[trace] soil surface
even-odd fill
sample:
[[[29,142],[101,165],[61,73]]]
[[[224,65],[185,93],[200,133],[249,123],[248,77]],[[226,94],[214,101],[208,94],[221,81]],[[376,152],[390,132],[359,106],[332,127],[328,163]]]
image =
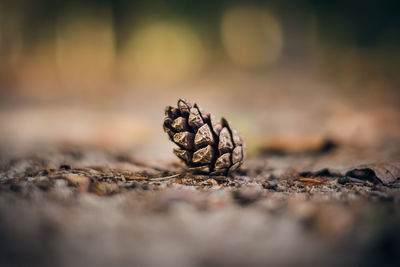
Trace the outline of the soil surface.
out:
[[[400,161],[399,146],[392,145],[385,148],[370,149],[341,146],[329,151],[310,151],[291,153],[258,153],[248,157],[239,172],[231,177],[195,175],[188,173],[178,161],[170,161],[166,164],[143,162],[134,157],[92,147],[62,146],[41,150],[15,157],[1,156],[0,166],[0,266],[240,266],[321,266],[373,266],[378,265],[399,266],[400,236],[400,181],[395,179],[388,184],[345,176],[346,171],[360,164]]]

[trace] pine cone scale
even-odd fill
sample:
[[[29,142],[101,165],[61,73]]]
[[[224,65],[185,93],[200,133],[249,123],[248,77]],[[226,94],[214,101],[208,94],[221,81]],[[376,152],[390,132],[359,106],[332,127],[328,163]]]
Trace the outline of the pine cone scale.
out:
[[[178,117],[172,122],[171,126],[174,130],[179,132],[183,131],[187,131],[187,122],[186,118],[182,117]]]
[[[231,136],[227,128],[225,126],[220,133],[219,140],[218,149],[221,155],[228,152],[231,152],[233,148],[233,145]]]
[[[214,153],[213,149],[209,144],[207,147],[200,149],[193,153],[192,163],[208,164],[211,164],[213,161],[214,157]]]
[[[193,146],[194,134],[189,132],[177,132],[179,133],[175,133],[173,137],[173,141],[181,147],[187,150],[192,150],[193,148]]]
[[[192,158],[192,153],[189,151],[181,149],[174,149],[174,151],[173,151],[175,155],[181,159],[186,163],[190,163],[190,162]]]
[[[194,141],[194,145],[196,149],[202,148],[203,147],[207,145],[212,145],[214,142],[214,138],[208,125],[206,124],[205,124],[199,128],[198,131],[195,136]]]
[[[241,161],[243,157],[243,153],[242,148],[241,146],[237,146],[237,148],[236,146],[232,153],[232,161],[234,164]]]
[[[174,150],[174,154],[181,159],[194,172],[209,174],[214,175],[227,174],[239,168],[243,161],[244,157],[244,143],[237,131],[230,126],[227,120],[223,118],[220,123],[216,122],[214,118],[211,114],[206,113],[195,104],[193,106],[185,100],[179,99],[178,101],[177,108],[168,106],[165,111],[165,117],[163,126],[164,130],[173,142],[180,147]]]
[[[215,170],[221,170],[219,171],[226,170],[232,165],[231,162],[231,157],[230,153],[225,153],[216,160],[215,166]]]

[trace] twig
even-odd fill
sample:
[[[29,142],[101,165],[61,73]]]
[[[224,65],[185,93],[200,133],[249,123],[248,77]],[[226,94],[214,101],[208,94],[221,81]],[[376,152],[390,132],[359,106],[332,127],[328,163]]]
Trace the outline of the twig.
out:
[[[176,177],[182,174],[176,174],[174,175],[162,177],[150,178],[148,179],[151,181],[159,181],[171,179]]]
[[[299,178],[298,181],[303,182],[305,182],[313,184],[322,184],[323,182],[319,180],[311,178]]]

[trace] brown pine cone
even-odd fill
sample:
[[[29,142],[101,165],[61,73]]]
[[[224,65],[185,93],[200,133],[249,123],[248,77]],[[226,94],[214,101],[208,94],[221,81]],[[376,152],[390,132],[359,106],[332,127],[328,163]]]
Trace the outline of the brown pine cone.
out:
[[[163,126],[164,130],[169,136],[172,141],[180,147],[173,152],[184,161],[191,171],[198,173],[217,175],[227,175],[238,169],[243,162],[244,156],[244,143],[241,137],[236,130],[231,127],[226,119],[222,118],[220,123],[216,123],[211,115],[203,111],[195,104],[193,106],[185,100],[179,99],[176,108],[170,106],[166,107],[164,123]]]

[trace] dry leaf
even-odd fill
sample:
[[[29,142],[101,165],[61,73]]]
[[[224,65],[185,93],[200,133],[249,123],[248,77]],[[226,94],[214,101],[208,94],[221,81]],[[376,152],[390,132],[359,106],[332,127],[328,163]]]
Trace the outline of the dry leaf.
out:
[[[333,177],[341,177],[345,176],[375,183],[381,183],[387,185],[394,182],[400,178],[400,162],[394,162],[390,163],[381,163],[369,164],[361,165],[356,167],[339,170],[333,170],[325,169],[315,172],[303,172],[298,175],[302,176],[307,176],[318,177],[322,176]],[[300,181],[305,178],[300,178],[299,181]]]
[[[375,183],[379,182],[385,184],[389,184],[395,181],[400,178],[400,162],[396,162],[392,163],[384,163],[372,164],[362,165],[356,168],[347,171],[345,175],[351,177],[370,181]]]
[[[182,184],[182,179],[181,178],[177,178],[173,180],[172,183]]]

